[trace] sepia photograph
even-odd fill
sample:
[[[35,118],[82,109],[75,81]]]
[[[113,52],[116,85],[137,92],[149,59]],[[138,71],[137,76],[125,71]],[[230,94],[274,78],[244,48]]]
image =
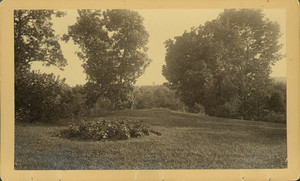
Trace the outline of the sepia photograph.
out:
[[[286,9],[242,8],[227,8],[223,9],[74,9],[70,10],[46,9],[14,9],[14,170],[158,170],[181,169],[288,169],[287,138],[286,31]]]

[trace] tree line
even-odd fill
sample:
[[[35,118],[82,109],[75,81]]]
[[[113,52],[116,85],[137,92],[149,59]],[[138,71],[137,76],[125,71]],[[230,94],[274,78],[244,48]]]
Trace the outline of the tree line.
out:
[[[52,20],[54,16],[63,18],[66,13],[60,11],[44,10],[15,10],[14,15],[15,70],[15,109],[17,121],[52,121],[63,117],[86,116],[100,116],[111,111],[125,109],[146,109],[154,107],[160,107],[196,113],[204,113],[215,116],[248,119],[285,122],[286,89],[284,84],[274,83],[270,78],[271,66],[282,57],[278,52],[282,46],[277,42],[280,36],[279,25],[265,18],[261,10],[243,10],[225,10],[218,18],[179,36],[165,42],[166,50],[166,64],[163,68],[163,74],[169,82],[161,86],[135,87],[134,84],[151,62],[147,55],[147,44],[149,35],[143,24],[143,19],[136,11],[128,10],[78,10],[78,15],[76,23],[68,27],[68,32],[60,40],[67,42],[72,41],[80,47],[80,51],[76,52],[83,64],[84,71],[87,75],[87,84],[80,86],[71,87],[66,84],[65,80],[53,75],[30,70],[31,62],[41,61],[47,66],[56,66],[62,69],[68,64],[60,48],[59,39],[52,27]]]
[[[68,33],[61,38],[67,43],[71,38],[75,44],[79,45],[81,51],[77,52],[78,57],[83,61],[83,66],[84,70],[87,75],[88,82],[81,88],[76,88],[71,91],[66,85],[64,80],[52,75],[43,74],[30,71],[30,63],[37,61],[41,61],[47,66],[53,65],[62,68],[68,64],[62,53],[59,40],[52,27],[52,16],[62,17],[66,14],[60,11],[44,10],[17,10],[14,12],[15,68],[15,106],[16,116],[22,120],[41,121],[55,119],[66,115],[68,111],[62,112],[67,107],[73,106],[63,106],[72,100],[72,91],[76,96],[79,89],[81,94],[85,97],[78,97],[79,104],[83,103],[88,109],[92,109],[99,100],[108,101],[112,103],[112,110],[127,108],[131,100],[131,93],[136,80],[144,71],[151,61],[146,54],[147,50],[146,44],[149,36],[143,25],[143,19],[136,11],[126,10],[78,10],[78,17],[76,23],[68,27]]]

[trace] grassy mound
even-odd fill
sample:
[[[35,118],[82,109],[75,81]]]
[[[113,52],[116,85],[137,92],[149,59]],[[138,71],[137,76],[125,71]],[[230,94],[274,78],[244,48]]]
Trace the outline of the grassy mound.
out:
[[[143,136],[139,138],[119,141],[83,141],[79,137],[61,139],[57,134],[63,129],[67,129],[66,124],[70,120],[66,119],[62,120],[58,125],[38,124],[24,124],[16,123],[15,128],[15,138],[10,139],[15,142],[15,154],[14,158],[15,170],[138,170],[185,169],[279,169],[287,168],[287,133],[286,124],[267,122],[220,118],[172,111],[165,109],[152,109],[150,110],[126,110],[114,113],[114,115],[98,118],[84,118],[91,121],[100,119],[111,120],[129,119],[130,120],[143,120],[142,124],[146,124],[159,131],[164,135],[159,137],[150,132],[150,136]],[[74,129],[78,129],[81,123],[80,120],[74,120]]]
[[[97,120],[93,121],[85,122],[81,124],[77,127],[70,125],[68,129],[60,131],[59,135],[63,137],[72,138],[78,138],[94,140],[127,140],[125,139],[140,137],[145,135],[149,135],[151,132],[157,135],[161,135],[161,133],[150,128],[150,126],[142,123],[142,121],[133,120],[125,119],[120,120]]]

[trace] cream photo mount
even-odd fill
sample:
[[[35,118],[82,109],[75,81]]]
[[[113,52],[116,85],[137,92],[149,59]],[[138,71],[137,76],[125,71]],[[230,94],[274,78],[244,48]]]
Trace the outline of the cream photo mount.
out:
[[[299,110],[300,104],[300,90],[299,85],[300,81],[299,44],[299,3],[295,0],[289,0],[285,1],[279,0],[245,0],[241,1],[235,0],[224,1],[218,0],[207,1],[201,0],[173,0],[157,1],[135,0],[118,0],[114,1],[104,0],[95,1],[91,0],[81,1],[56,0],[48,1],[30,0],[26,1],[16,0],[3,0],[0,4],[0,20],[1,24],[0,35],[0,45],[1,51],[0,56],[1,64],[0,69],[1,77],[1,166],[0,175],[2,180],[54,180],[58,181],[71,180],[156,180],[164,181],[171,180],[280,180],[297,180],[300,176],[300,159],[299,155],[300,151],[300,114]],[[201,170],[14,170],[14,60],[14,27],[13,16],[14,10],[27,9],[52,9],[56,10],[77,9],[201,9],[227,9],[229,8],[250,8],[273,9],[286,9],[286,38],[287,90],[287,135],[288,167],[285,169],[226,169],[222,170],[216,169],[209,170],[205,169]]]

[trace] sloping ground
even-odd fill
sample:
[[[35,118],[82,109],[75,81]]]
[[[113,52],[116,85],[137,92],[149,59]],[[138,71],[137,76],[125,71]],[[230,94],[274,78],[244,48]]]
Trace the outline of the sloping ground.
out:
[[[17,124],[15,134],[15,169],[24,169],[28,170],[37,169],[127,169],[234,169],[267,168],[287,168],[287,154],[286,125],[276,123],[249,121],[218,118],[200,115],[181,113],[163,109],[146,110],[122,111],[108,117],[122,117],[142,120],[146,123],[151,125],[157,130],[161,132],[161,136],[154,135],[123,141],[110,141],[104,142],[72,140],[64,139],[53,136],[53,132],[66,128],[64,126],[34,125]]]

